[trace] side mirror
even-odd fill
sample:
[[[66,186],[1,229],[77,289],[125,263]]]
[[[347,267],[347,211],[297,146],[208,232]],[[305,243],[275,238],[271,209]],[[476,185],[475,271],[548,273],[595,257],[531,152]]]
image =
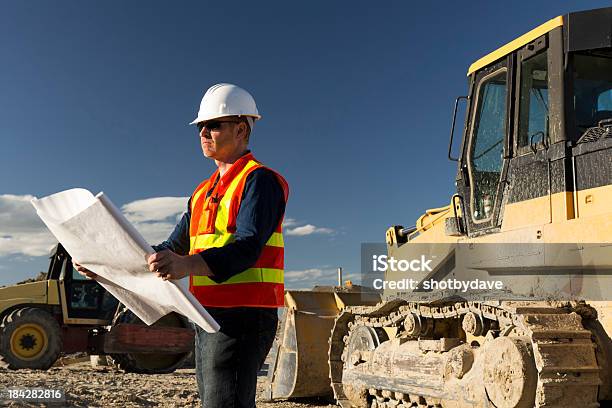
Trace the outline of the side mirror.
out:
[[[453,212],[453,217],[445,218],[445,235],[450,236],[458,237],[462,236],[467,235],[467,227],[464,220],[462,216],[465,213],[465,209],[463,205],[463,198],[459,194],[455,194],[452,198],[451,205]]]
[[[458,105],[460,100],[465,100],[467,103],[468,97],[469,96],[460,96],[456,98],[456,99],[453,112],[452,124],[450,134],[450,138],[448,152],[448,156],[449,160],[454,161],[458,161],[458,157],[453,157],[452,154],[453,139],[455,127],[457,110],[458,110]]]

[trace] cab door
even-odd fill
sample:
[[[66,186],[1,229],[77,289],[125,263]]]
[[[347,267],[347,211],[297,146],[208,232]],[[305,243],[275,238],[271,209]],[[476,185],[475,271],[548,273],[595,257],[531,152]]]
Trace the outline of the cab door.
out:
[[[503,206],[505,178],[508,166],[509,136],[511,132],[511,111],[511,56],[476,73],[471,87],[470,110],[468,116],[467,136],[460,166],[460,175],[457,181],[458,192],[462,196],[465,213],[464,218],[469,236],[476,236],[498,231],[500,224],[500,210]]]
[[[513,138],[513,152],[508,171],[508,178],[511,182],[508,186],[506,205],[503,210],[503,221],[502,230],[528,230],[551,222],[551,208],[561,208],[566,206],[564,197],[553,207],[551,199],[553,177],[557,179],[555,183],[560,186],[564,185],[563,172],[559,164],[559,158],[554,158],[557,154],[548,150],[551,144],[550,127],[551,129],[550,112],[560,108],[550,103],[550,99],[559,98],[559,94],[550,96],[549,72],[555,72],[555,68],[550,66],[553,62],[549,56],[547,34],[517,50],[514,121]],[[560,128],[560,120],[553,120],[552,127]],[[552,160],[558,160],[554,165]]]
[[[118,306],[119,302],[95,280],[88,279],[77,272],[74,268],[70,257],[66,257],[63,261],[62,272],[60,278],[60,294],[64,323],[69,324],[98,325],[110,325]]]

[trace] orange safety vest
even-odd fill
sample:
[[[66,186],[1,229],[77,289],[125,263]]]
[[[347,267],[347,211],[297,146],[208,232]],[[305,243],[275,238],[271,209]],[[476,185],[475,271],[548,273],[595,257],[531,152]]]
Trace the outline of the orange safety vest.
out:
[[[255,159],[252,154],[248,153],[235,162],[227,172],[214,184],[219,174],[218,169],[196,188],[191,198],[190,247],[191,256],[209,248],[222,247],[234,241],[234,234],[236,230],[236,219],[241,202],[247,176],[253,171],[264,166]],[[281,227],[283,218],[282,216],[277,228],[267,241],[254,265],[221,283],[217,283],[205,276],[190,276],[190,290],[202,305],[212,307],[282,307],[284,303],[284,244]],[[288,196],[288,184],[282,176],[274,172],[283,190],[286,204]]]

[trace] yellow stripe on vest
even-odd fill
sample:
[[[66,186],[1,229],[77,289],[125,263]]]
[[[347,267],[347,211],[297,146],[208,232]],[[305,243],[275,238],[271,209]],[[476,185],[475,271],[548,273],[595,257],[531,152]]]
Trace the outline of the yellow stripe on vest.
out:
[[[218,235],[214,234],[201,234],[194,237],[190,237],[190,246],[191,250],[202,250],[215,247],[221,247],[233,242],[234,238],[233,234]]]
[[[238,274],[219,284],[251,283],[256,282],[283,283],[283,269],[263,268],[250,268]],[[208,277],[204,276],[193,276],[193,286],[203,286],[220,285]]]
[[[234,234],[217,235],[215,234],[202,234],[195,237],[190,237],[190,247],[193,250],[202,250],[214,247],[222,247],[234,241]],[[265,245],[277,247],[284,247],[284,242],[282,233],[274,232],[267,241]]]
[[[282,233],[278,232],[274,232],[271,236],[266,243],[267,246],[282,247],[284,247],[284,241]]]
[[[233,241],[233,235],[229,233],[225,232],[229,216],[229,209],[232,197],[240,181],[249,169],[259,164],[254,161],[249,161],[244,167],[239,174],[233,178],[219,203],[215,221],[215,234],[201,234],[194,237],[190,237],[190,253],[196,250],[200,250],[215,247],[221,247]],[[204,192],[203,187],[193,196],[198,196]],[[204,216],[199,220],[204,223]],[[192,200],[193,206],[197,200]]]

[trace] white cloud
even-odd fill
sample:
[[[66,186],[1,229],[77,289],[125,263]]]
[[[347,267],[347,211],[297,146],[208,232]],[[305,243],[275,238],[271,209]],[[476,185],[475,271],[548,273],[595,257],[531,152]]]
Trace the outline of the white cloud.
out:
[[[323,286],[338,285],[337,274],[337,268],[320,268],[312,268],[301,270],[293,270],[285,271],[284,275],[285,279],[285,288],[292,290],[309,290],[318,285]],[[359,284],[360,280],[359,274],[343,272],[343,283],[350,279],[354,284]]]
[[[292,218],[285,218],[282,225],[285,235],[292,236],[305,236],[313,234],[332,234],[335,232],[333,229],[324,227],[318,227],[311,224],[299,225],[304,223]]]
[[[297,220],[296,220],[292,218],[287,218],[283,220],[282,227],[285,228],[291,227],[297,225]]]
[[[324,273],[323,269],[314,268],[303,270],[285,271],[284,276],[286,281],[301,281],[315,279],[322,277]]]
[[[170,234],[186,209],[188,197],[156,197],[131,202],[124,205],[121,209],[126,217],[144,237],[150,244],[157,244],[167,239]]]
[[[292,236],[304,236],[314,234],[330,234],[334,232],[332,229],[323,227],[317,227],[311,224],[307,224],[302,226],[287,229],[286,234]]]
[[[184,213],[187,207],[188,197],[155,197],[131,202],[122,206],[121,209],[130,222],[135,223],[141,223],[145,222],[158,221]]]
[[[30,195],[18,195],[2,194],[0,198],[0,256],[5,256],[11,254],[21,254],[29,256],[39,256],[48,255],[49,251],[57,241],[38,217],[30,201],[34,197]],[[188,199],[187,197],[158,197],[134,201],[123,206],[122,210],[126,216],[150,243],[154,244],[165,240],[171,232],[185,210]]]
[[[33,206],[29,202],[35,197],[31,195],[18,195],[2,194],[0,197],[0,236],[5,236],[15,232],[34,232],[39,231],[41,226],[44,225],[37,216]]]
[[[22,254],[32,256],[40,256],[47,255],[54,244],[55,240],[37,215],[30,201],[34,197],[30,195],[16,195],[4,194],[0,196],[0,256],[12,254]]]

